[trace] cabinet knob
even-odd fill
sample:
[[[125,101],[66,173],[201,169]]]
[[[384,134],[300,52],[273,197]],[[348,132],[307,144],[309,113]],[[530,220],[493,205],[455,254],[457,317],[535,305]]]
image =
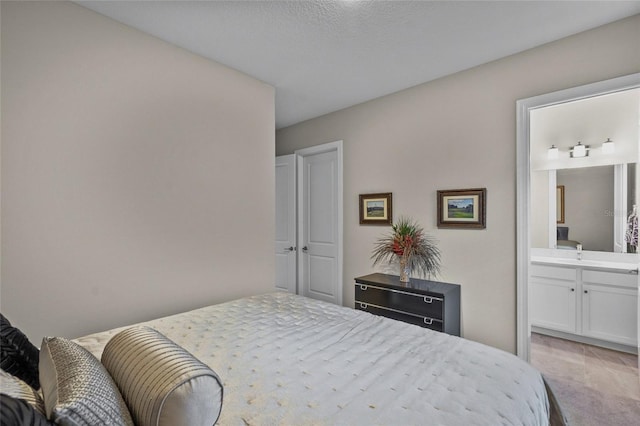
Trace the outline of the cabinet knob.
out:
[[[571,288],[570,291],[573,292],[576,290],[573,288]]]
[[[588,290],[584,290],[584,293],[587,294],[588,292]]]

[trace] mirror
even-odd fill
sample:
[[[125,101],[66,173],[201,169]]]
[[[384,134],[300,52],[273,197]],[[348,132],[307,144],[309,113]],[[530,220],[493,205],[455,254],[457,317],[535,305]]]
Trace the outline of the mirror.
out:
[[[634,160],[638,158],[638,122],[640,115],[640,89],[637,88],[539,108],[530,111],[531,186],[531,201],[536,213],[531,216],[531,247],[564,250],[575,250],[580,243],[582,250],[619,253],[635,252],[635,248],[627,244],[624,236],[627,219],[636,203],[636,164]],[[584,157],[574,155],[574,147],[579,144],[586,148]],[[557,149],[554,154],[549,152],[552,146]],[[606,145],[605,141],[613,141],[613,146]]]
[[[624,241],[624,227],[616,223],[621,220],[623,226],[635,205],[635,163],[627,164],[556,170],[556,182],[558,190],[556,192],[556,210],[562,210],[562,218],[558,216],[555,249],[575,249],[578,243],[582,245],[583,250],[611,252],[632,252],[636,249]],[[615,207],[616,193],[620,200],[621,208]],[[626,175],[626,179],[616,179],[616,171],[622,175]],[[562,198],[558,198],[558,192],[562,192]],[[620,235],[616,236],[616,228]]]

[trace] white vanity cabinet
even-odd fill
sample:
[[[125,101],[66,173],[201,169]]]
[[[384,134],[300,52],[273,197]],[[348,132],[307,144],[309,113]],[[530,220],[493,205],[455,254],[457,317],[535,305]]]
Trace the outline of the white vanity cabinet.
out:
[[[586,336],[633,346],[637,344],[637,301],[638,296],[637,283],[637,275],[631,273],[602,271],[583,269],[582,274],[582,334]]]
[[[530,316],[532,325],[570,333],[577,333],[576,311],[577,307],[576,288],[577,277],[575,268],[568,268],[533,264],[531,268],[530,297]]]
[[[535,330],[543,333],[547,330],[557,331],[562,333],[598,340],[588,343],[609,342],[637,348],[638,336],[638,281],[637,270],[623,270],[583,267],[572,265],[558,265],[540,264],[535,262],[531,264],[530,293],[530,321]]]

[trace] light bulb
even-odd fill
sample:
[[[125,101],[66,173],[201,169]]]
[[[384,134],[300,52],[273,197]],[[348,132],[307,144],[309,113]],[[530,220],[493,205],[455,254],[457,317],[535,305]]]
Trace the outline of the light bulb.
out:
[[[610,154],[614,152],[615,152],[615,143],[608,138],[603,144],[602,147],[602,152],[605,154]]]
[[[582,145],[581,142],[577,142],[579,143],[573,147],[573,156],[574,158],[585,157],[586,155],[586,149],[585,145]]]

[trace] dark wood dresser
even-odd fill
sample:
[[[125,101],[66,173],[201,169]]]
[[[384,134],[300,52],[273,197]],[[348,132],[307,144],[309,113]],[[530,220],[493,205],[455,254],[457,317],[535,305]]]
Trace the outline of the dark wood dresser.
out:
[[[460,336],[460,285],[412,278],[409,283],[401,283],[398,276],[376,273],[360,277],[355,279],[355,308],[375,314],[424,327],[453,335]]]

